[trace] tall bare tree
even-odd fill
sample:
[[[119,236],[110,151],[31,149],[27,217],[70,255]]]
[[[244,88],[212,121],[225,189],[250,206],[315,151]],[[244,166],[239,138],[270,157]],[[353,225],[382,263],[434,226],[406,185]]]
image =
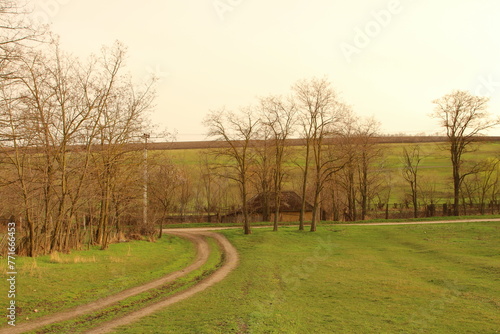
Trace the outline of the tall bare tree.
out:
[[[223,175],[237,182],[239,186],[243,217],[243,229],[245,234],[251,234],[248,205],[248,199],[250,179],[250,172],[254,157],[254,152],[252,152],[252,141],[256,136],[260,121],[254,114],[250,108],[241,110],[240,115],[224,109],[215,111],[211,111],[205,119],[204,123],[208,130],[208,136],[212,137],[216,140],[224,142],[226,146],[216,151],[217,158],[221,159],[220,167],[233,172]]]
[[[374,170],[375,165],[382,155],[382,150],[375,140],[379,130],[379,123],[373,118],[367,118],[359,123],[356,138],[358,145],[357,144],[358,164],[358,173],[361,214],[361,219],[364,220],[367,214],[369,202],[374,197],[376,189],[380,184],[381,177]]]
[[[99,118],[95,143],[99,148],[98,154],[94,154],[94,163],[99,171],[98,176],[100,180],[101,194],[101,199],[99,224],[97,232],[97,241],[103,249],[108,247],[109,227],[110,213],[114,182],[118,174],[118,166],[126,161],[127,144],[135,141],[142,136],[145,125],[145,114],[150,110],[154,96],[151,83],[146,84],[142,90],[138,90],[126,77],[118,75],[122,68],[126,49],[118,42],[113,48],[104,48],[103,65],[107,72],[111,83],[103,101],[98,107],[100,117]]]
[[[439,121],[440,125],[445,129],[448,140],[448,148],[452,165],[452,173],[454,197],[454,203],[453,212],[456,217],[460,214],[459,206],[461,185],[466,177],[477,170],[476,169],[465,171],[463,168],[463,154],[469,152],[473,149],[473,144],[478,136],[482,135],[484,131],[499,124],[499,119],[492,119],[487,111],[488,103],[489,99],[485,97],[475,96],[466,91],[455,90],[451,93],[446,95],[439,99],[432,101],[435,105],[435,111],[431,116]]]
[[[409,184],[411,193],[411,197],[413,208],[414,214],[414,218],[418,218],[418,207],[419,185],[419,166],[423,159],[421,152],[420,146],[416,145],[409,149],[406,147],[403,148],[402,156],[401,160],[403,164],[402,172],[404,180]]]
[[[304,216],[309,168],[309,161],[312,152],[313,165],[314,169],[313,182],[313,210],[311,226],[311,231],[315,231],[318,220],[320,220],[321,210],[321,203],[320,196],[326,179],[325,172],[329,165],[329,161],[325,160],[324,154],[327,138],[333,135],[346,107],[340,102],[336,93],[328,80],[314,78],[309,80],[303,80],[296,83],[293,88],[297,108],[300,115],[300,120],[302,127],[302,135],[304,138],[306,147],[305,160],[305,165],[303,169],[302,204],[299,229],[304,229]]]
[[[357,219],[357,201],[358,191],[356,173],[358,165],[357,130],[358,118],[351,112],[346,115],[342,121],[342,128],[339,134],[338,142],[338,146],[344,161],[344,169],[339,173],[338,182],[344,191],[346,199],[345,198],[344,220],[349,221],[353,221]]]
[[[270,140],[274,149],[274,168],[272,172],[273,185],[274,189],[273,194],[273,205],[274,209],[273,228],[274,232],[278,230],[278,224],[280,213],[281,197],[283,182],[286,172],[284,167],[284,163],[288,152],[287,140],[293,135],[296,118],[296,108],[292,99],[285,100],[281,97],[277,96],[271,96],[260,100],[263,124],[271,132],[271,136]]]

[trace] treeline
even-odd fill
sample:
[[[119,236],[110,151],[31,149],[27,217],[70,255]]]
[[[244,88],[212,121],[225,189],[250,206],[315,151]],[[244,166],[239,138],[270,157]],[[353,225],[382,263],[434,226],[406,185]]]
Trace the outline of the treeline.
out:
[[[439,149],[450,155],[445,171],[430,173],[424,167],[426,159],[432,159],[421,143],[405,142],[397,152],[388,152],[387,147],[380,139],[379,124],[374,118],[360,118],[343,102],[327,79],[312,78],[294,83],[289,96],[268,96],[257,99],[256,104],[236,110],[221,109],[210,111],[203,122],[214,142],[206,145],[184,164],[168,158],[168,154],[160,150],[150,157],[149,176],[149,193],[150,219],[163,223],[168,218],[178,221],[242,221],[245,233],[251,233],[251,221],[272,221],[277,231],[280,218],[280,194],[286,191],[295,191],[303,201],[294,210],[298,212],[299,229],[304,229],[304,223],[310,221],[313,232],[319,220],[352,221],[375,217],[389,217],[389,213],[412,210],[411,217],[441,214],[440,203],[446,215],[475,212],[484,214],[498,208],[500,190],[499,155],[467,160],[464,154],[472,154],[488,137],[481,136],[481,131],[497,123],[486,113],[487,99],[456,91],[436,101],[435,117],[440,119],[448,134],[439,138]],[[258,207],[253,206],[252,201],[257,195],[261,202]],[[311,204],[312,214],[306,208]],[[161,149],[152,144],[151,149]],[[393,202],[396,196],[398,204]]]
[[[315,231],[318,222],[323,219],[352,221],[366,219],[373,207],[387,212],[395,187],[395,173],[399,174],[404,182],[406,206],[414,208],[414,216],[419,216],[422,203],[432,208],[443,199],[437,186],[438,182],[446,183],[452,199],[450,206],[453,214],[458,215],[472,204],[478,204],[484,214],[489,203],[497,204],[500,191],[499,158],[493,155],[485,161],[466,161],[464,154],[472,152],[482,131],[497,124],[487,113],[487,99],[457,90],[435,101],[435,114],[446,133],[444,148],[449,152],[451,164],[450,176],[444,180],[425,179],[422,174],[422,163],[427,158],[419,145],[409,144],[400,154],[400,169],[387,169],[386,152],[380,142],[379,123],[373,118],[361,118],[343,101],[327,79],[307,79],[296,82],[287,96],[268,96],[257,99],[254,104],[237,110],[222,109],[210,111],[204,121],[208,135],[215,141],[213,147],[199,154],[194,165],[178,165],[163,151],[147,152],[155,145],[137,144],[148,137],[147,115],[154,101],[153,79],[140,87],[125,73],[125,48],[118,43],[83,61],[64,53],[48,35],[16,21],[17,13],[11,2],[0,0],[1,25],[0,58],[0,190],[2,198],[0,216],[17,220],[18,253],[33,256],[80,247],[85,244],[106,248],[112,241],[121,239],[125,233],[153,237],[156,228],[172,216],[186,217],[190,213],[206,216],[207,221],[220,220],[227,214],[241,215],[245,234],[251,233],[251,223],[255,209],[248,204],[257,194],[262,199],[261,220],[274,222],[274,231],[278,229],[284,191],[294,190],[301,200],[293,210],[298,212],[299,229],[305,229],[305,222],[311,222],[310,230]],[[294,139],[298,145],[289,145]]]
[[[259,99],[256,106],[244,108],[237,112],[222,109],[210,112],[205,121],[210,136],[219,141],[226,142],[227,146],[212,150],[217,162],[208,167],[215,175],[233,180],[238,185],[245,232],[250,234],[249,213],[246,204],[252,193],[264,194],[264,220],[270,219],[266,207],[274,207],[273,217],[275,230],[279,219],[280,194],[286,184],[294,183],[302,200],[299,219],[300,229],[304,229],[306,200],[313,206],[310,230],[314,232],[318,223],[328,202],[336,220],[342,213],[350,220],[365,219],[370,201],[376,193],[380,194],[385,184],[379,163],[383,154],[376,140],[379,135],[379,123],[373,118],[363,119],[355,115],[351,108],[342,101],[327,79],[314,79],[298,81],[293,87],[289,96],[270,96]],[[295,136],[302,138],[302,144],[298,149],[286,144]],[[254,145],[257,139],[261,140],[260,145]]]
[[[413,205],[414,217],[422,215],[421,206],[425,205],[427,214],[436,212],[435,205],[443,200],[449,203],[450,214],[457,215],[476,205],[484,215],[486,208],[497,203],[499,192],[499,156],[492,156],[483,161],[466,161],[464,154],[474,152],[487,138],[482,136],[483,131],[498,124],[498,119],[492,119],[487,111],[488,98],[475,96],[463,91],[455,91],[435,101],[435,111],[432,117],[437,119],[446,131],[446,135],[440,138],[442,149],[450,153],[451,173],[443,180],[422,178],[422,162],[426,157],[418,144],[409,142],[399,154],[399,163],[402,167],[397,170],[386,168],[386,155],[379,131],[379,123],[373,118],[360,118],[340,98],[328,80],[315,78],[300,81],[293,85],[289,96],[270,96],[258,99],[256,104],[236,111],[224,109],[211,111],[204,121],[209,135],[221,144],[211,150],[213,164],[206,164],[206,177],[227,179],[237,185],[239,192],[239,201],[245,233],[250,233],[248,200],[257,194],[264,199],[261,218],[266,221],[273,217],[275,231],[278,227],[280,194],[284,187],[295,189],[302,199],[299,219],[299,229],[304,229],[306,201],[312,204],[311,231],[315,231],[317,222],[322,219],[354,221],[366,219],[370,208],[385,212],[387,217],[397,173],[401,176],[406,190],[403,202],[407,208]],[[438,189],[437,183],[445,183],[444,189],[452,195],[443,199]],[[207,197],[207,204],[215,201]],[[275,208],[276,212],[269,212],[270,207]]]
[[[102,49],[101,53],[83,61],[63,52],[51,36],[27,27],[11,1],[0,1],[0,7],[3,14],[1,79],[0,88],[0,189],[2,196],[2,216],[13,216],[17,221],[18,253],[32,256],[79,247],[85,242],[106,248],[111,240],[121,233],[120,219],[139,195],[134,193],[133,188],[143,189],[135,180],[142,180],[126,145],[138,141],[145,128],[146,114],[151,107],[154,96],[151,81],[139,88],[125,72],[125,47],[119,43]],[[137,227],[148,230],[145,226]]]

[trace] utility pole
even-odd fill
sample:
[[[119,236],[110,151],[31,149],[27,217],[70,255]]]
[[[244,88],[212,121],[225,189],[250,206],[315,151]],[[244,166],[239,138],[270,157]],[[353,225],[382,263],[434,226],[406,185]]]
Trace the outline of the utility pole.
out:
[[[150,134],[144,133],[142,137],[144,139],[143,162],[143,227],[146,228],[148,224],[148,160],[148,154],[147,147],[148,139],[150,138]]]

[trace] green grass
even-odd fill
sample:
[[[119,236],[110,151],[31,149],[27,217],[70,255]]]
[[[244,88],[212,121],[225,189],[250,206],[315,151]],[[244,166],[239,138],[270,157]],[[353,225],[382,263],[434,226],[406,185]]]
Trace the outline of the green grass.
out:
[[[388,226],[322,226],[317,233],[299,232],[294,228],[283,228],[277,233],[264,229],[255,229],[252,235],[245,236],[238,230],[223,231],[240,252],[240,266],[223,281],[210,289],[142,320],[117,332],[122,333],[497,333],[500,329],[500,222],[459,224]]]
[[[25,322],[26,318],[33,319],[93,301],[98,299],[150,281],[185,267],[191,263],[195,256],[195,249],[189,241],[177,237],[167,236],[154,242],[138,241],[110,245],[109,249],[105,251],[94,249],[86,251],[76,251],[69,254],[60,254],[35,258],[17,258],[17,288],[18,324]]]

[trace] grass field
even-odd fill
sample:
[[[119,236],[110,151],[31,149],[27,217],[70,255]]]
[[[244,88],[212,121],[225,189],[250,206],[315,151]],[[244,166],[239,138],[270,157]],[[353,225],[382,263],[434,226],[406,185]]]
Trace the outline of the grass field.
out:
[[[278,234],[267,229],[254,230],[253,235],[245,236],[238,230],[223,231],[240,253],[240,266],[222,282],[204,292],[118,331],[120,333],[498,333],[500,326],[500,222],[438,225],[374,226],[322,226],[317,233],[299,232],[294,228],[282,228]]]

